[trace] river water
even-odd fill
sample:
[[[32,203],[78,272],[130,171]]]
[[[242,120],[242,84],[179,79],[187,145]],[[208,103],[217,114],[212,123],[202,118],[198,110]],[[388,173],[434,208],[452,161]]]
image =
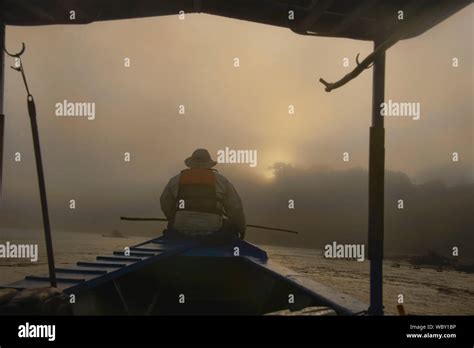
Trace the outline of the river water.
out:
[[[396,307],[399,294],[403,295],[404,305],[408,314],[448,315],[474,315],[474,274],[448,270],[440,272],[430,268],[414,269],[402,256],[392,257],[384,262],[384,306],[387,313],[396,314]],[[266,245],[258,245],[265,249],[272,260],[311,278],[352,296],[366,303],[369,303],[369,262],[325,259],[320,250]],[[57,267],[71,265],[80,260],[94,260],[95,256],[111,254],[113,250],[121,250],[125,247],[134,245],[151,238],[147,237],[107,238],[97,234],[60,233],[54,237],[55,259]],[[31,262],[25,259],[0,259],[0,285],[22,279],[25,275],[47,273],[47,264],[44,244],[40,231],[33,231],[0,229],[0,244],[6,242],[24,244],[39,243],[39,262]],[[392,267],[395,262],[400,267]]]

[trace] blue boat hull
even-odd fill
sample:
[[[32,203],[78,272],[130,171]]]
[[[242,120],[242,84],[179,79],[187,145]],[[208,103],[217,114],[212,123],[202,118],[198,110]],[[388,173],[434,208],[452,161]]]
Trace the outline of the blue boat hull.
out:
[[[328,306],[341,315],[352,315],[364,313],[365,305],[349,297],[286,268],[269,261],[265,251],[243,240],[223,245],[204,245],[194,241],[169,241],[160,237],[136,245],[125,251],[114,251],[112,255],[98,256],[95,261],[79,261],[74,267],[57,269],[58,287],[75,301],[72,305],[74,314],[81,315],[127,315],[132,314],[155,315],[259,315],[287,309],[298,310],[313,306]],[[48,276],[30,276],[21,281],[5,286],[21,289],[48,285]]]

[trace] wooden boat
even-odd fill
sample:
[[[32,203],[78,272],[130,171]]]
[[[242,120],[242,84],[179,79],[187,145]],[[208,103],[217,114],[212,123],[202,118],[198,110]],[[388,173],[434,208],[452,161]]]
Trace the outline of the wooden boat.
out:
[[[314,306],[323,306],[331,308],[339,315],[353,315],[364,314],[367,309],[366,305],[317,282],[286,268],[269,261],[265,251],[250,243],[240,240],[228,245],[213,246],[200,244],[194,241],[169,241],[159,237],[134,246],[125,251],[115,251],[110,256],[97,256],[95,261],[82,261],[70,268],[56,268],[58,288],[74,299],[73,312],[78,315],[115,315],[138,314],[193,315],[212,314],[257,315],[270,313],[287,309],[295,311]],[[28,276],[23,280],[4,286],[19,289],[49,286],[49,276]]]

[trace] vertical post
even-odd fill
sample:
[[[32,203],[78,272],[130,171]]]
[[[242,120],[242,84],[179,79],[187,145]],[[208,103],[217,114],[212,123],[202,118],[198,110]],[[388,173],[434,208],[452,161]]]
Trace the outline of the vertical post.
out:
[[[370,306],[368,310],[369,314],[374,315],[383,315],[383,258],[384,236],[384,175],[385,153],[385,141],[384,120],[380,113],[381,109],[381,105],[384,101],[385,73],[385,52],[377,55],[374,62],[373,69],[372,125],[370,129],[369,160],[369,200],[368,251],[370,263]],[[374,45],[375,48],[382,42],[375,40]]]
[[[43,166],[42,161],[41,151],[37,121],[36,116],[36,109],[34,100],[32,95],[28,93],[27,100],[28,110],[30,119],[33,141],[37,173],[41,204],[45,239],[47,252],[48,264],[51,287],[57,287],[55,268],[54,256],[51,233],[49,214],[48,208]]]
[[[3,168],[4,136],[5,121],[4,110],[4,67],[5,55],[3,49],[5,46],[5,24],[2,22],[0,22],[0,196],[2,191],[3,173]]]

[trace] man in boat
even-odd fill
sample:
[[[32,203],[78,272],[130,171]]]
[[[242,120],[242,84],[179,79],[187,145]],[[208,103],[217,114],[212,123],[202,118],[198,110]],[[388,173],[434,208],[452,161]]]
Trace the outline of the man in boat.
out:
[[[184,170],[179,174],[171,178],[160,197],[161,209],[169,221],[168,228],[164,233],[165,237],[174,238],[195,238],[205,240],[225,241],[240,237],[244,239],[246,223],[241,200],[236,190],[229,180],[212,168],[217,164],[206,149],[196,149],[190,157],[183,161],[188,168]]]

